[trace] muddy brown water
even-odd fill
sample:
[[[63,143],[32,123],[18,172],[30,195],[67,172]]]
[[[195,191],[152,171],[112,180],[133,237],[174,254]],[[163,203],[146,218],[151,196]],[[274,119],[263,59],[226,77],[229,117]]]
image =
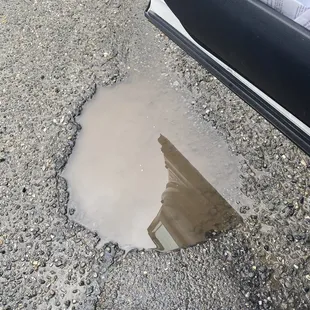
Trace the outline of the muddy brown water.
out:
[[[102,244],[109,241],[117,242],[123,248],[157,248],[163,250],[169,250],[194,244],[203,241],[208,233],[214,230],[228,229],[241,222],[240,216],[231,206],[240,201],[238,159],[231,155],[223,140],[196,115],[190,112],[190,107],[185,99],[169,86],[160,86],[143,79],[135,79],[115,86],[103,89],[85,106],[79,121],[82,127],[75,147],[63,175],[67,179],[70,196],[69,208],[75,208],[73,219],[91,229],[97,231],[102,240]]]

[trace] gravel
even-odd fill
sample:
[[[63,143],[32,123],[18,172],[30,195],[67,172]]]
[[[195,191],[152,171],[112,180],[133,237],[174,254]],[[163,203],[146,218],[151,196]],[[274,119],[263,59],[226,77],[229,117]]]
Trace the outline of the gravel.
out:
[[[0,176],[0,287],[0,309],[177,309],[307,309],[309,304],[310,270],[309,255],[310,198],[309,193],[309,158],[255,112],[145,21],[143,17],[144,1],[61,0],[45,1],[12,0],[2,2],[0,23]],[[100,249],[96,247],[99,241],[97,234],[69,220],[67,214],[68,195],[66,182],[60,175],[74,146],[80,126],[75,120],[82,110],[83,105],[93,96],[97,88],[122,81],[129,73],[141,70],[156,75],[158,71],[192,99],[193,107],[204,121],[216,128],[226,139],[231,151],[239,156],[242,164],[242,192],[255,201],[255,215],[251,215],[243,227],[224,235],[212,237],[205,244],[184,250],[163,254],[152,251],[132,251],[123,258],[124,252],[115,245],[109,244]],[[246,206],[241,211],[249,212]]]
[[[151,309],[272,309],[272,296],[267,290],[266,284],[271,276],[271,271],[256,261],[249,248],[247,241],[240,232],[233,231],[226,234],[209,238],[206,243],[194,247],[190,249],[167,253],[159,253],[152,251],[138,253],[144,258],[136,260],[137,253],[129,253],[124,260],[113,265],[105,280],[102,298],[102,309],[149,309],[151,304]],[[104,296],[114,296],[108,299]],[[116,278],[118,285],[114,284]]]

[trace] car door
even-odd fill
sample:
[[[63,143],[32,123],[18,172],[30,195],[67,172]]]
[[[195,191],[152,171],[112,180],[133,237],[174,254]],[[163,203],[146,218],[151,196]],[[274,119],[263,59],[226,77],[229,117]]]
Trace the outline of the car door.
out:
[[[304,19],[298,23],[279,11],[279,6],[272,8],[264,3],[273,4],[271,0],[151,0],[146,13],[147,18],[170,38],[239,96],[254,108],[302,149],[310,156],[310,31],[306,28]]]

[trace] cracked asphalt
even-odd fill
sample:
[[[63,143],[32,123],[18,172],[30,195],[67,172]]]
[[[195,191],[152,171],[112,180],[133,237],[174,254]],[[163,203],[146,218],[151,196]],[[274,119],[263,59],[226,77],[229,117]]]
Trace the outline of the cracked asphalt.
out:
[[[61,1],[1,0],[0,13],[0,215],[0,309],[236,309],[309,309],[310,297],[309,231],[310,217],[309,158],[280,133],[146,21],[143,14],[147,1],[111,0],[71,0]],[[254,201],[253,205],[240,205],[240,213],[255,210],[243,226],[225,234],[210,237],[205,244],[164,254],[153,251],[133,251],[124,256],[124,252],[113,243],[97,248],[98,235],[67,218],[68,195],[66,182],[61,176],[81,128],[75,119],[81,112],[84,104],[90,100],[98,88],[117,83],[140,70],[155,76],[159,71],[181,92],[191,98],[192,107],[206,124],[215,128],[226,140],[232,153],[240,157],[242,187],[240,191]]]

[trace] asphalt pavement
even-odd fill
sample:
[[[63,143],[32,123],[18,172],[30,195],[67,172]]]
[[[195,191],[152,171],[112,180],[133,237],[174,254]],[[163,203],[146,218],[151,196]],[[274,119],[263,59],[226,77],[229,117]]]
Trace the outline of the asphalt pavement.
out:
[[[79,0],[53,1],[3,0],[0,9],[0,270],[0,309],[166,309],[308,309],[310,302],[309,226],[310,218],[309,158],[286,138],[146,21],[143,14],[147,1]],[[239,212],[251,214],[242,227],[221,235],[210,237],[205,244],[164,254],[154,251],[133,251],[124,256],[124,251],[114,244],[96,247],[99,241],[97,234],[70,220],[67,215],[68,194],[66,181],[61,176],[81,128],[75,119],[99,88],[120,82],[127,77],[141,71],[157,78],[164,76],[173,87],[190,98],[193,110],[207,126],[211,126],[225,138],[232,154],[240,158],[241,193],[253,201],[252,205],[240,205]]]

